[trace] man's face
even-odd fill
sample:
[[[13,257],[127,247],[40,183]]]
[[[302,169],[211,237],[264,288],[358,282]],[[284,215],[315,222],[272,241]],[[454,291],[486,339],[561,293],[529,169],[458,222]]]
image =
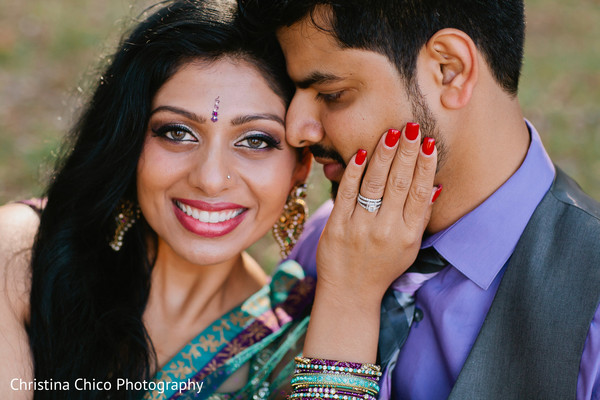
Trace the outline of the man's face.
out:
[[[279,29],[277,35],[285,56],[289,75],[296,84],[297,89],[286,116],[286,138],[294,147],[310,146],[317,162],[323,163],[325,176],[335,184],[340,181],[346,164],[359,149],[364,149],[371,155],[383,133],[391,128],[400,129],[408,122],[417,122],[421,124],[423,135],[432,135],[438,140],[436,132],[426,132],[425,128],[435,131],[435,123],[421,95],[408,96],[404,81],[395,67],[386,56],[372,51],[356,49],[342,49],[331,35],[313,25],[311,21],[306,18],[291,26]]]

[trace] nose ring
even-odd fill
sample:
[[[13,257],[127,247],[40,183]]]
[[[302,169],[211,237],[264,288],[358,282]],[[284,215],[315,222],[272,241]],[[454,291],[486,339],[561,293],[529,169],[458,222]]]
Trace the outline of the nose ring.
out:
[[[227,179],[230,180],[231,178],[231,176],[229,175],[227,175]]]

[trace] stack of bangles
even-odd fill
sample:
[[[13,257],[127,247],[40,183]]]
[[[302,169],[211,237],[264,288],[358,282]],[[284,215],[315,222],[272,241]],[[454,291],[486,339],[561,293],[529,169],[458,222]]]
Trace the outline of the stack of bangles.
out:
[[[293,390],[288,398],[301,400],[318,398],[348,400],[376,400],[379,392],[379,381],[382,374],[379,365],[336,361],[330,360],[295,357],[296,369],[291,381]]]

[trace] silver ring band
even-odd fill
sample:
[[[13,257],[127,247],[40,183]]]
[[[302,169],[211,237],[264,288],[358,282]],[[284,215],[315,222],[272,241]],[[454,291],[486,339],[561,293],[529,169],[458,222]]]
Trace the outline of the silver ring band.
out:
[[[376,199],[372,199],[362,196],[359,192],[357,200],[357,203],[364,208],[369,212],[374,212],[378,210],[381,206],[382,202],[382,198]]]

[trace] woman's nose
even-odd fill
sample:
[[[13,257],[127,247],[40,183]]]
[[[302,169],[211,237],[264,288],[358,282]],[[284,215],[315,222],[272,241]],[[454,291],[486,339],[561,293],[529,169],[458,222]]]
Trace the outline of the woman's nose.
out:
[[[231,163],[226,154],[222,151],[215,149],[207,149],[207,151],[199,154],[198,159],[189,174],[189,180],[191,185],[199,189],[208,197],[214,197],[218,195],[229,187],[233,179],[232,172],[230,169]]]

